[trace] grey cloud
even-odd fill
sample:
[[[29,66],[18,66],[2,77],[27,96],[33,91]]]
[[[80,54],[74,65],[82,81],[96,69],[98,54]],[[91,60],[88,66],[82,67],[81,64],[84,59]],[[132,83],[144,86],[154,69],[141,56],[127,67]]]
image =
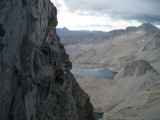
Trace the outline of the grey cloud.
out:
[[[160,0],[64,0],[65,3],[71,11],[71,12],[80,11],[93,11],[89,14],[99,13],[102,15],[106,14],[110,16],[111,18],[116,19],[136,20],[138,21],[145,22],[150,22],[160,24],[160,9],[159,4],[160,6]]]

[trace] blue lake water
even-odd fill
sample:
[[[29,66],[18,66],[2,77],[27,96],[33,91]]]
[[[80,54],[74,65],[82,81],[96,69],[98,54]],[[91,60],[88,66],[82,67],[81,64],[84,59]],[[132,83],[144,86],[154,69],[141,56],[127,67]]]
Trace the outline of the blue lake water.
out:
[[[102,113],[98,113],[94,112],[94,116],[95,120],[97,120],[103,117],[103,114]]]
[[[84,69],[72,68],[71,71],[73,74],[78,75],[85,77],[98,77],[105,78],[113,80],[114,78],[117,73],[117,72],[110,71],[109,69],[105,68],[100,68],[88,69]]]

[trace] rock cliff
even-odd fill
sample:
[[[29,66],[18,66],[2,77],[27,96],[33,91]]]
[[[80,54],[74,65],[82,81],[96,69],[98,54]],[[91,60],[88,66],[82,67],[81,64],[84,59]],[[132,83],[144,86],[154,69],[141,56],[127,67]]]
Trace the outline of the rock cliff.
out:
[[[79,86],[74,78],[70,72],[72,65],[65,51],[64,46],[60,42],[59,38],[56,33],[57,18],[56,17],[57,11],[53,4],[48,0],[1,0],[0,3],[0,108],[0,116],[1,120],[94,120],[93,115],[93,108],[90,102],[90,98]]]

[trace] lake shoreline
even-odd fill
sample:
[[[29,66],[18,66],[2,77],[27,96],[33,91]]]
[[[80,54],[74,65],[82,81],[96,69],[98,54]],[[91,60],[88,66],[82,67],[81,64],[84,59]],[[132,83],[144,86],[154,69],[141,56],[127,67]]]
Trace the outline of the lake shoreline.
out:
[[[85,77],[95,77],[104,78],[112,80],[114,80],[115,75],[116,77],[117,72],[111,71],[109,69],[105,68],[91,68],[93,69],[87,68],[83,69],[79,68],[72,68],[71,71],[72,74],[79,75]]]

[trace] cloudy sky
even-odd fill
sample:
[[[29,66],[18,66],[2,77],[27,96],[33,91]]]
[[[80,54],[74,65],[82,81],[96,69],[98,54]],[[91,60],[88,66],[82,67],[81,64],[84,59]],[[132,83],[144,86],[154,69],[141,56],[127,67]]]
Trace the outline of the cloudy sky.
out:
[[[71,30],[79,30],[83,29],[88,30],[96,30],[109,31],[115,29],[123,29],[127,27],[128,26],[138,26],[144,22],[149,22],[157,26],[158,27],[160,27],[160,0],[51,0],[57,8],[58,12],[58,27],[63,28],[61,27],[66,27],[70,29]]]

